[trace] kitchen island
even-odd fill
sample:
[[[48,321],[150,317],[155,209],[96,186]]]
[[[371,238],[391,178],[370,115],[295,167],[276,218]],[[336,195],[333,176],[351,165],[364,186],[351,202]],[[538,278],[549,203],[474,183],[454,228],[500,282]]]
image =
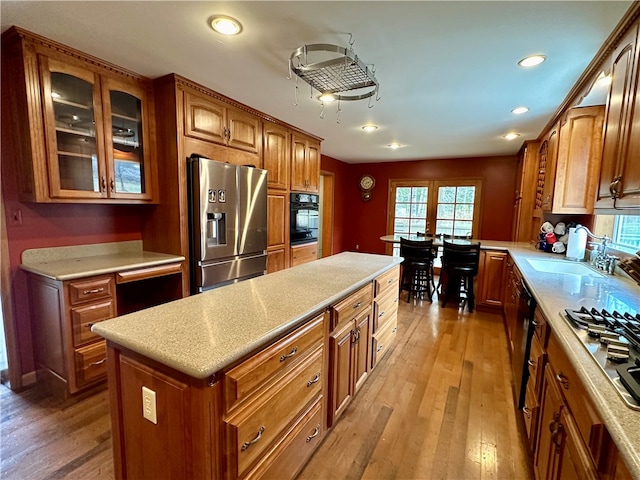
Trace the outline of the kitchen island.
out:
[[[171,477],[176,478],[225,478],[269,476],[280,471],[295,472],[315,449],[326,432],[327,408],[339,393],[331,387],[337,370],[329,368],[329,356],[334,355],[352,365],[355,356],[339,356],[340,345],[331,343],[329,335],[341,319],[326,312],[330,307],[346,319],[344,307],[358,313],[357,320],[371,316],[371,300],[381,290],[397,296],[397,268],[400,258],[381,255],[342,253],[297,267],[256,278],[95,324],[91,330],[107,339],[109,383],[116,473],[119,478]],[[347,338],[349,344],[357,345],[361,337],[359,323]],[[262,415],[274,421],[274,428],[257,422]]]

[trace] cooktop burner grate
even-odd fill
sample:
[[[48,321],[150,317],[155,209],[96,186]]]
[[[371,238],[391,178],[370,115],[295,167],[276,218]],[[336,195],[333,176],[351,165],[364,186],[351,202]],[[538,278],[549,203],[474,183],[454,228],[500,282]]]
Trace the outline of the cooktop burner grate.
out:
[[[578,310],[567,309],[561,314],[573,328],[574,332],[597,363],[606,374],[622,398],[629,407],[640,410],[640,314],[622,313],[615,311],[589,309],[583,307]]]

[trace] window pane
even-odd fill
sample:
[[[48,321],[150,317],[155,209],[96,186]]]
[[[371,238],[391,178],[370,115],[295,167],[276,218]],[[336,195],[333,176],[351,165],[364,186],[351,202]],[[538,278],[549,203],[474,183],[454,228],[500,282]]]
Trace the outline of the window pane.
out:
[[[455,220],[473,220],[473,204],[459,204],[455,206]]]
[[[463,186],[457,188],[457,192],[456,201],[458,203],[473,203],[474,201],[475,187],[471,186]]]
[[[411,217],[414,218],[421,218],[426,219],[427,207],[427,205],[423,203],[420,203],[416,204],[412,204],[411,207]]]
[[[427,202],[428,194],[428,188],[426,187],[413,187],[412,190],[412,196],[411,201],[415,203],[425,203]]]
[[[415,234],[417,231],[424,233],[426,228],[426,220],[415,219],[410,221],[410,232]]]
[[[397,187],[396,192],[396,202],[410,202],[411,198],[411,187]]]
[[[436,223],[436,234],[446,234],[451,235],[453,232],[453,221],[449,220],[437,220]]]
[[[472,230],[472,222],[468,221],[457,221],[455,222],[454,231],[454,235],[458,235],[462,236],[470,234]]]
[[[408,219],[400,219],[396,218],[394,224],[394,233],[408,233],[409,231],[409,223]]]
[[[398,217],[409,217],[409,214],[410,204],[402,203],[396,203],[395,210],[395,216]]]
[[[439,204],[437,207],[437,215],[438,219],[453,219],[454,217],[454,205],[450,204]]]
[[[614,227],[613,241],[617,243],[635,248],[640,248],[640,216],[626,216],[618,215]]]
[[[449,203],[454,203],[455,199],[456,187],[440,187],[438,191],[438,202]]]

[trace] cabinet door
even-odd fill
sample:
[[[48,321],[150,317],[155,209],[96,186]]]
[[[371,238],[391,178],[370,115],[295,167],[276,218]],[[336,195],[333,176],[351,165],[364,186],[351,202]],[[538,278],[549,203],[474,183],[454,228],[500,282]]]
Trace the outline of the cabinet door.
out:
[[[569,110],[560,128],[558,154],[553,203],[553,213],[580,214],[593,214],[593,209],[600,168],[604,111],[604,106],[576,107]]]
[[[319,192],[320,160],[320,143],[313,141],[308,141],[306,152],[305,174],[307,182],[306,190],[312,192]]]
[[[353,377],[354,389],[354,393],[358,391],[366,379],[369,371],[371,340],[371,309],[356,321],[356,339],[353,344],[354,368]]]
[[[543,385],[543,390],[541,400],[540,421],[538,426],[537,447],[534,466],[537,479],[551,479],[556,478],[558,466],[558,460],[562,452],[561,434],[562,430],[561,423],[561,412],[564,407],[561,395],[558,390],[554,377],[555,375],[550,365],[547,365],[545,372],[545,379]]]
[[[191,93],[185,91],[184,95],[185,103],[185,135],[207,141],[224,145],[226,142],[227,111],[225,105],[212,99],[205,99]]]
[[[255,116],[251,114],[235,108],[229,107],[227,110],[227,146],[253,153],[258,153],[261,140],[261,127],[260,120]]]
[[[621,168],[627,160],[628,148],[629,131],[631,110],[635,85],[634,79],[637,67],[637,56],[636,45],[638,33],[638,24],[635,24],[621,40],[613,55],[613,61],[611,71],[611,83],[608,98],[604,132],[601,170],[596,207],[610,207],[614,205],[611,196],[610,187],[617,177],[621,175]],[[618,188],[624,188],[625,179],[621,178]],[[637,172],[631,176],[638,181],[640,176]],[[637,165],[638,160],[632,160]],[[636,126],[636,133],[640,127]]]
[[[582,441],[572,416],[565,408],[561,412],[559,429],[561,430],[556,441],[563,446],[556,478],[564,480],[597,480],[600,478]]]
[[[328,410],[328,427],[332,426],[336,420],[346,408],[350,401],[353,393],[352,386],[352,367],[353,357],[351,353],[351,348],[354,331],[354,322],[349,322],[331,335],[329,339],[330,361],[329,395],[330,399]]]
[[[51,198],[107,198],[107,188],[103,128],[103,120],[100,91],[100,80],[98,75],[88,70],[66,64],[40,55],[39,61],[42,84],[42,95],[44,107],[44,118],[48,155],[48,179]],[[44,181],[47,172],[41,172]]]
[[[268,193],[267,200],[268,204],[267,205],[268,225],[267,232],[267,244],[269,247],[274,246],[284,246],[286,243],[288,233],[287,224],[287,198],[285,194]]]
[[[480,261],[480,270],[478,276],[479,299],[478,304],[487,306],[502,307],[504,299],[506,263],[507,263],[507,253],[495,251],[482,251]]]
[[[265,122],[263,128],[263,138],[264,146],[263,153],[264,167],[268,172],[268,188],[285,190],[289,187],[290,146],[290,135],[288,129],[270,122]]]
[[[152,175],[149,152],[151,144],[148,132],[149,128],[148,96],[145,90],[137,86],[128,84],[109,78],[103,78],[104,121],[106,144],[106,158],[108,191],[110,198],[137,199],[152,199],[151,181]]]
[[[556,124],[549,132],[541,145],[539,156],[538,183],[536,193],[536,208],[540,208],[543,211],[551,211],[552,207],[556,168],[558,139],[558,128]]]
[[[291,191],[306,191],[306,173],[305,169],[306,157],[306,140],[296,135],[292,135],[291,146]]]
[[[273,273],[287,268],[286,261],[287,257],[286,252],[284,248],[280,249],[272,250],[267,250],[267,273]]]

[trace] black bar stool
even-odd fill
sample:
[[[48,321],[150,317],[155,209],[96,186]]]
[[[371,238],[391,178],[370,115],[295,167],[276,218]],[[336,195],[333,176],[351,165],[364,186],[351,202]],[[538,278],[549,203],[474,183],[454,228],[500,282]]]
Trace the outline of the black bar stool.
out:
[[[478,273],[480,253],[480,243],[466,244],[457,244],[445,241],[443,243],[442,269],[441,278],[445,276],[444,285],[444,289],[441,306],[445,307],[448,301],[452,297],[457,298],[462,308],[467,304],[470,312],[472,312],[475,306],[474,283],[474,278]]]
[[[433,262],[436,256],[436,252],[433,246],[433,239],[412,241],[401,237],[400,242],[400,256],[404,258],[402,264],[402,275],[399,296],[403,290],[408,290],[407,301],[409,304],[413,294],[417,298],[427,298],[431,303],[435,287],[433,269]]]

